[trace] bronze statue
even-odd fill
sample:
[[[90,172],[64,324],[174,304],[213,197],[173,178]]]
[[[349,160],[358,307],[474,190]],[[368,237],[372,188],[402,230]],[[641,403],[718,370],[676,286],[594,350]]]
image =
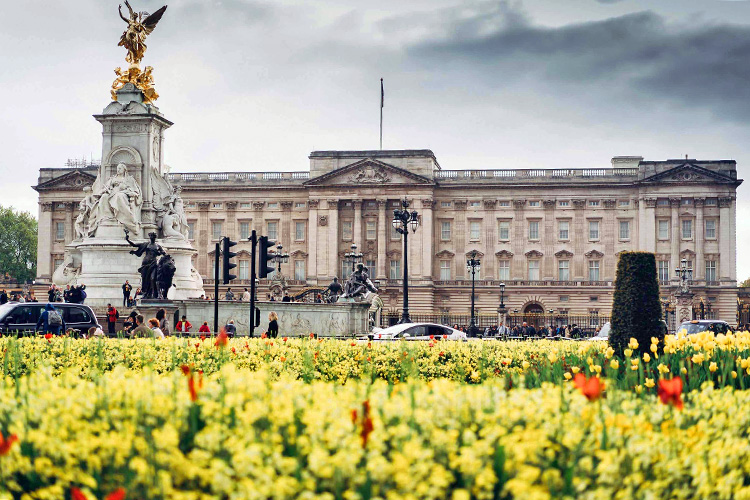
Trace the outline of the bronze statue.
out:
[[[166,254],[163,248],[156,241],[156,233],[153,232],[149,233],[149,241],[138,244],[133,243],[129,238],[129,233],[126,228],[125,233],[125,238],[128,243],[137,249],[129,252],[139,257],[143,256],[142,265],[138,270],[141,275],[141,288],[144,299],[150,299],[159,298],[158,273],[158,257]]]
[[[348,280],[344,287],[344,292],[342,297],[347,298],[359,297],[363,296],[368,292],[377,293],[377,289],[370,279],[366,268],[363,264],[359,263],[355,271],[350,275]]]
[[[126,57],[126,61],[133,65],[137,66],[143,58],[147,47],[145,43],[145,39],[155,28],[168,6],[163,6],[154,13],[149,15],[147,12],[134,12],[127,0],[124,3],[129,10],[129,18],[124,17],[121,10],[121,5],[117,7],[121,19],[128,24],[127,28],[122,35],[118,46],[124,46],[128,52]]]

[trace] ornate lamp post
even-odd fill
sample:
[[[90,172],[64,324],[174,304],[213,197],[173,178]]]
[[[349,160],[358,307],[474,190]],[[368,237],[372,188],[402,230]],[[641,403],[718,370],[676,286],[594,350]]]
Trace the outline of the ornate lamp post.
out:
[[[277,266],[277,272],[281,275],[281,264],[289,262],[289,254],[283,252],[283,246],[279,243],[276,247],[276,254],[272,257],[275,262],[276,260]]]
[[[505,283],[501,282],[499,286],[501,294],[500,300],[500,304],[497,310],[498,316],[498,326],[503,325],[503,327],[507,327],[506,322],[506,316],[507,310],[504,303],[504,299]]]
[[[475,279],[476,273],[480,271],[481,262],[477,257],[477,251],[473,250],[470,255],[470,257],[467,261],[467,270],[471,275],[472,284],[471,299],[471,321],[467,333],[468,337],[477,337],[480,331],[476,325],[475,310]]]
[[[409,228],[411,228],[412,232],[416,232],[418,225],[418,213],[415,211],[408,211],[409,203],[405,198],[401,203],[402,208],[393,210],[392,227],[399,233],[403,235],[404,246],[403,255],[403,309],[401,318],[398,323],[411,323],[408,307],[408,240]]]
[[[344,261],[351,264],[352,272],[354,272],[356,268],[356,264],[362,261],[363,256],[363,252],[357,252],[357,245],[353,243],[351,246],[351,251],[344,254]]]
[[[688,281],[692,278],[692,268],[688,268],[687,259],[683,258],[680,262],[680,267],[676,268],[675,271],[676,274],[680,280],[680,293],[689,293],[689,285]]]

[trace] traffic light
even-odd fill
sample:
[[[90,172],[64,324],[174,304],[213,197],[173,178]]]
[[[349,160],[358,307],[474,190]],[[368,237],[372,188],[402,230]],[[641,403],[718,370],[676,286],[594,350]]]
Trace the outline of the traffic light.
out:
[[[236,253],[230,251],[230,248],[238,244],[227,237],[224,237],[222,241],[222,262],[223,284],[227,284],[237,276],[229,273],[231,269],[236,267],[236,264],[230,263],[230,259],[236,255]]]
[[[272,251],[269,252],[269,248],[273,247],[277,242],[270,240],[268,236],[262,236],[258,239],[259,249],[259,261],[258,278],[266,278],[269,273],[273,273],[275,269],[273,265],[273,260],[275,253]]]

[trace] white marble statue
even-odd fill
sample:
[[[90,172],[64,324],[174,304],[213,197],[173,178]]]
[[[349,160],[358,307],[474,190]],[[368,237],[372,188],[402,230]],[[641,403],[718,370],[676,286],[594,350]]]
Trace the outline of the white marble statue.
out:
[[[103,220],[114,219],[136,235],[140,232],[141,207],[143,202],[142,192],[135,178],[128,174],[126,166],[121,163],[117,165],[117,173],[108,180],[105,186],[101,189],[101,193],[93,192],[100,197],[91,209],[89,225],[89,232],[93,231]]]
[[[74,224],[74,228],[76,236],[76,240],[81,240],[90,236],[91,236],[96,229],[96,226],[91,225],[91,214],[92,210],[99,198],[99,196],[93,194],[91,186],[85,186],[83,189],[85,195],[79,204],[79,214],[76,219]]]
[[[162,233],[162,237],[170,239],[187,240],[189,232],[187,219],[185,214],[184,203],[181,197],[181,186],[173,187],[166,176],[159,175],[156,170],[152,170],[151,178],[151,182],[153,197],[153,205],[157,213],[157,223]]]

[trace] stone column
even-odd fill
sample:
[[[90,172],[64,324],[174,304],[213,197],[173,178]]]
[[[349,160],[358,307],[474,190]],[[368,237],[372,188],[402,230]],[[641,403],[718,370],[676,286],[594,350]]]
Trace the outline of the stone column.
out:
[[[64,240],[66,244],[70,243],[75,237],[74,230],[74,208],[76,204],[72,202],[65,202],[65,236]]]
[[[430,199],[423,199],[421,203],[422,223],[420,230],[422,232],[421,236],[422,246],[421,262],[422,268],[422,277],[426,279],[432,279],[434,257],[433,219],[433,212],[434,200]]]
[[[679,209],[681,201],[680,197],[670,197],[671,215],[671,230],[670,239],[671,249],[670,264],[671,268],[670,272],[672,279],[669,281],[679,281],[679,277],[672,271],[680,266],[680,247],[681,235],[679,217]]]
[[[198,201],[197,204],[199,210],[198,223],[196,228],[197,234],[198,262],[198,270],[201,275],[209,279],[215,278],[211,273],[212,267],[208,253],[211,249],[208,248],[211,241],[211,237],[209,225],[209,213],[210,201]]]
[[[308,202],[308,229],[306,250],[308,254],[307,267],[306,271],[308,276],[315,280],[313,284],[318,283],[318,212],[319,200],[311,198]]]
[[[527,280],[528,276],[527,268],[525,259],[526,233],[526,221],[524,217],[524,209],[526,202],[525,198],[513,200],[514,212],[511,245],[513,256],[511,267],[511,280]]]
[[[387,200],[383,199],[378,199],[377,202],[378,208],[378,212],[377,259],[377,272],[376,277],[384,282],[387,278],[386,270],[388,265],[386,263],[387,259],[387,243],[389,239],[389,234],[388,229],[390,222],[386,208],[387,208]]]
[[[574,255],[572,259],[570,272],[572,280],[588,280],[585,258],[586,246],[588,242],[588,228],[586,222],[584,207],[585,208],[586,201],[581,199],[572,200],[574,207],[573,228],[572,240],[574,251]]]
[[[52,246],[52,215],[53,203],[49,202],[43,202],[39,204],[38,233],[37,266],[37,277],[41,279],[51,281],[52,275],[54,271],[53,267]]]
[[[237,229],[236,219],[236,215],[237,201],[230,201],[225,203],[226,211],[227,214],[226,219],[226,226],[225,235],[232,240],[237,240],[239,237],[239,232]]]
[[[695,261],[693,264],[693,276],[695,280],[700,280],[705,279],[704,247],[705,243],[704,236],[705,236],[704,219],[704,210],[705,198],[695,198],[694,203],[696,212],[695,235],[695,250],[696,256]]]
[[[719,221],[719,251],[720,257],[719,268],[717,271],[717,279],[724,281],[733,279],[736,256],[735,248],[733,247],[734,235],[732,231],[733,225],[733,202],[732,198],[728,197],[720,197],[718,200],[720,216]]]
[[[328,232],[327,236],[328,242],[328,278],[332,278],[339,275],[340,271],[338,252],[340,240],[339,229],[338,199],[327,200],[328,208]]]
[[[280,237],[283,247],[289,250],[294,240],[291,231],[291,213],[293,202],[291,201],[282,201],[280,204],[282,209]]]
[[[353,239],[352,243],[356,244],[359,252],[363,252],[364,248],[363,244],[362,231],[362,200],[356,199],[352,201],[354,209],[353,234]]]
[[[604,200],[603,203],[605,211],[602,239],[604,256],[602,259],[600,273],[600,279],[608,281],[614,281],[616,273],[616,267],[615,244],[619,239],[619,225],[615,217],[616,200]]]
[[[467,251],[466,244],[467,239],[466,216],[465,210],[467,205],[467,200],[454,200],[453,204],[455,209],[455,215],[454,219],[455,227],[453,233],[453,237],[455,241],[455,251],[458,258],[453,263],[458,267],[453,271],[457,279],[463,279],[466,275],[465,264],[463,264],[464,258]]]
[[[555,266],[554,245],[557,240],[557,235],[555,231],[555,214],[556,200],[543,200],[544,214],[544,227],[540,234],[542,247],[544,255],[542,258],[543,262],[542,268],[540,274],[541,279],[548,280],[557,280]]]
[[[639,244],[638,249],[644,251],[655,253],[656,249],[656,211],[655,211],[657,200],[656,198],[644,198],[639,205]]]
[[[262,201],[255,201],[251,204],[253,205],[254,213],[253,218],[251,222],[251,230],[256,230],[256,232],[258,237],[265,235],[265,227],[263,213],[263,209],[266,203]]]

